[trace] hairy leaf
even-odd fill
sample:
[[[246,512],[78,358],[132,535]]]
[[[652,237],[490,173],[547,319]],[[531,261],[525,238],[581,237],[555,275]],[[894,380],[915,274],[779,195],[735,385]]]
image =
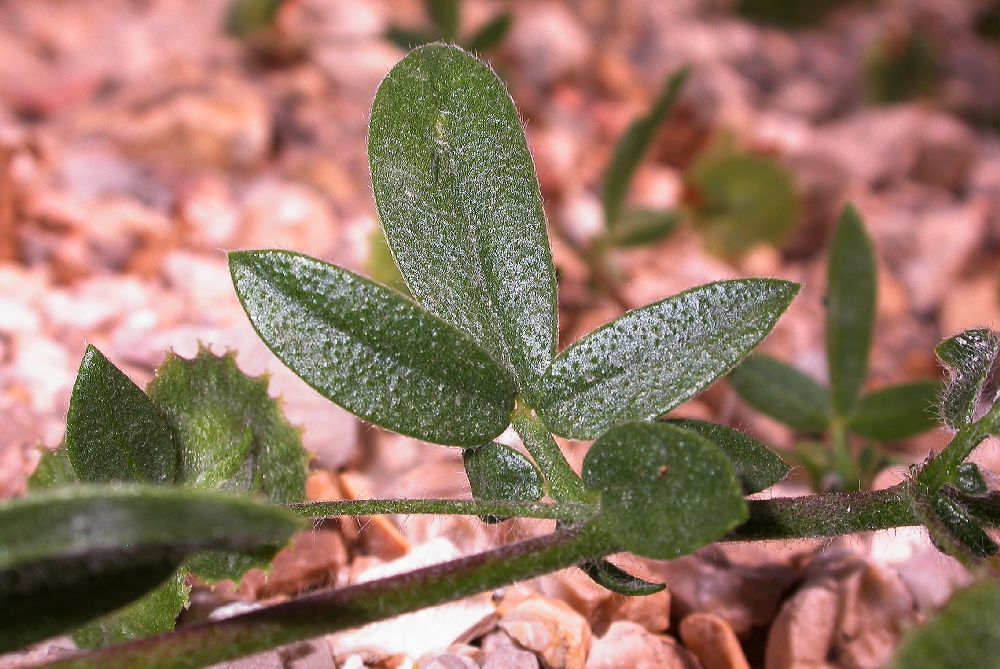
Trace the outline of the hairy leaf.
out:
[[[180,569],[154,590],[138,600],[121,609],[88,624],[73,633],[73,639],[79,648],[95,648],[145,637],[173,629],[178,615],[187,604],[190,588],[185,581],[186,570]]]
[[[301,444],[299,431],[287,423],[276,401],[269,398],[267,378],[252,379],[243,374],[236,365],[234,355],[216,356],[204,348],[190,361],[171,354],[158,369],[149,389],[150,398],[166,417],[174,433],[179,450],[178,484],[237,493],[257,493],[276,504],[302,501],[305,493],[307,455]],[[266,568],[279,546],[269,550],[261,550],[252,555],[210,553],[193,558],[190,563],[192,571],[200,577],[214,581],[229,579],[239,582],[245,572],[254,567]]]
[[[956,468],[956,477],[954,483],[957,490],[962,493],[968,495],[985,495],[988,491],[988,487],[978,465],[970,462],[964,462]]]
[[[302,255],[279,251],[232,252],[229,257],[234,284],[253,326],[274,354],[321,394],[362,418],[402,434],[435,443],[476,447],[501,433],[509,425],[515,389],[507,374],[465,335],[392,290],[347,271]]]
[[[717,446],[732,463],[744,492],[748,494],[756,493],[772,486],[785,478],[791,470],[780,457],[759,441],[736,430],[714,423],[692,419],[676,419],[669,422],[675,426],[695,432]]]
[[[76,484],[78,480],[74,471],[65,447],[61,445],[58,449],[52,450],[47,449],[43,450],[41,457],[35,469],[28,479],[28,491],[36,492],[50,488]]]
[[[734,366],[767,335],[799,289],[796,284],[781,280],[752,279],[719,282],[702,286],[629,313],[576,342],[557,357],[545,378],[545,394],[538,408],[550,429],[558,435],[579,439],[593,439],[612,426],[628,421],[654,419],[694,396]]]
[[[588,487],[601,492],[601,522],[622,548],[641,556],[659,559],[672,559],[691,552],[718,539],[747,519],[748,513],[732,464],[715,445],[695,433],[663,423],[628,423],[611,429],[596,441],[583,462],[583,478]]]
[[[475,499],[482,500],[522,501],[529,502],[540,500],[543,495],[542,481],[539,473],[533,464],[521,453],[505,445],[494,442],[478,447],[463,450],[463,462],[469,479],[471,490]],[[482,516],[483,521],[492,523],[499,522],[505,519],[495,516]]]
[[[290,512],[247,500],[210,493],[160,486],[137,486],[95,487],[83,485],[55,489],[0,505],[0,651],[10,650],[73,628],[135,600],[167,579],[187,554],[209,548],[244,550],[285,542],[300,523]]]
[[[983,580],[955,594],[942,612],[921,627],[912,631],[902,644],[896,654],[890,669],[994,669],[1000,656],[1000,584],[993,580]]]
[[[626,596],[646,596],[654,594],[665,589],[667,584],[649,582],[626,572],[604,558],[583,563],[580,567],[594,582],[611,591]]]
[[[372,107],[368,149],[375,199],[390,248],[412,294],[424,307],[467,333],[515,375],[521,390],[531,396],[555,352],[557,327],[556,285],[538,184],[517,111],[502,82],[489,67],[458,48],[437,44],[416,49],[392,69],[379,87]]]
[[[509,31],[512,24],[512,14],[504,12],[494,17],[485,24],[468,39],[465,46],[469,51],[476,52],[481,52],[489,50],[498,45],[506,36]]]
[[[934,428],[938,421],[935,404],[941,387],[933,381],[923,381],[888,387],[862,396],[848,422],[848,426],[853,431],[864,436],[881,441],[891,441],[907,438]]]
[[[1000,334],[987,329],[971,329],[951,337],[938,345],[935,351],[942,364],[948,369],[949,377],[940,401],[941,417],[950,428],[958,429],[972,422],[981,411],[981,404],[991,405],[994,398],[983,396],[992,371],[1000,354]]]
[[[669,115],[689,74],[689,68],[682,68],[668,78],[649,112],[632,122],[617,144],[606,172],[603,194],[604,217],[607,227],[613,228],[618,222],[633,176],[644,155],[647,151],[655,135],[657,129]]]
[[[986,532],[979,521],[959,500],[951,498],[947,493],[947,488],[937,491],[930,490],[919,482],[910,487],[910,501],[914,516],[927,530],[933,544],[942,552],[956,559],[968,568],[974,568],[985,558],[996,554],[1000,548]]]
[[[764,354],[755,354],[750,356],[727,377],[731,385],[743,400],[759,411],[800,432],[808,434],[820,434],[827,429],[830,418],[830,395],[827,389],[793,367]]]
[[[71,397],[67,418],[66,448],[76,474],[82,480],[91,482],[112,481],[143,481],[159,483],[172,483],[176,473],[177,453],[169,428],[163,417],[142,391],[93,346],[88,346],[82,359]]]
[[[833,237],[829,260],[827,296],[827,353],[833,406],[841,416],[849,415],[867,376],[869,352],[871,344],[875,312],[876,288],[876,272],[874,250],[861,220],[854,208],[847,206],[841,216]]]

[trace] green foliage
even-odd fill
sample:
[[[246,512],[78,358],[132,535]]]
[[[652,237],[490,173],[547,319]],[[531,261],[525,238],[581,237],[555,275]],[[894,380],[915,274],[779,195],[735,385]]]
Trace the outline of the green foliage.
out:
[[[971,423],[985,400],[984,393],[1000,352],[1000,334],[986,329],[973,329],[957,334],[938,345],[935,351],[940,362],[948,371],[949,377],[940,403],[942,420],[952,429],[959,429]]]
[[[605,559],[583,562],[580,567],[591,579],[603,587],[615,593],[626,596],[648,596],[662,591],[666,588],[666,584],[649,582],[632,575]]]
[[[502,82],[485,64],[452,47],[433,45],[415,50],[389,73],[379,87],[372,108],[368,148],[375,199],[388,243],[411,292],[424,308],[467,333],[517,378],[519,390],[533,397],[556,347],[556,285],[538,183],[516,109]],[[481,443],[496,435],[483,435]]]
[[[623,548],[638,555],[659,559],[672,559],[691,552],[720,538],[747,518],[747,510],[733,466],[714,444],[693,432],[662,423],[625,423],[606,432],[594,443],[583,462],[583,479],[587,486],[601,493],[601,525]]]
[[[498,45],[506,36],[512,24],[512,15],[508,12],[499,13],[462,41],[459,36],[460,20],[460,0],[424,0],[424,10],[432,26],[430,29],[415,29],[394,25],[390,26],[386,34],[386,38],[401,48],[408,50],[437,41],[459,44],[469,51],[476,52],[488,51]]]
[[[54,489],[0,505],[0,651],[6,651],[69,630],[132,601],[164,582],[187,555],[206,549],[246,550],[285,542],[300,523],[288,512],[247,500],[211,493],[165,487],[101,487],[81,485]]]
[[[897,652],[889,669],[993,669],[1000,654],[1000,584],[992,580],[983,580],[957,593],[940,613],[921,627],[912,631]]]
[[[935,382],[921,381],[888,387],[861,395],[868,372],[868,360],[874,326],[876,275],[874,250],[859,216],[853,208],[846,207],[834,233],[828,265],[826,350],[831,384],[829,389],[790,366],[768,356],[757,354],[751,356],[729,375],[730,384],[739,396],[752,407],[804,435],[816,436],[829,435],[832,447],[827,450],[815,442],[800,443],[796,449],[796,459],[808,470],[816,488],[862,489],[869,486],[875,475],[891,461],[870,445],[853,449],[848,441],[848,434],[886,442],[904,439],[936,427],[936,403],[941,387]]]
[[[65,446],[61,446],[57,449],[53,450],[44,449],[35,469],[29,477],[28,482],[28,491],[34,491],[74,484],[79,482],[71,463]]]
[[[491,442],[480,447],[463,450],[463,462],[474,498],[481,500],[535,501],[542,498],[544,493],[541,477],[534,464],[519,452],[507,446],[495,442]],[[498,522],[505,519],[495,516],[483,516],[485,522]]]
[[[733,429],[706,421],[690,419],[675,419],[670,422],[677,427],[695,432],[715,445],[731,462],[745,494],[753,494],[769,488],[784,479],[790,471],[789,467],[769,448],[755,439]]]
[[[691,168],[685,178],[694,203],[690,214],[695,227],[704,238],[709,249],[725,257],[738,257],[757,244],[777,245],[782,242],[791,230],[796,219],[799,204],[790,172],[771,157],[741,152],[733,148],[730,141],[723,141],[717,146],[704,153]]]

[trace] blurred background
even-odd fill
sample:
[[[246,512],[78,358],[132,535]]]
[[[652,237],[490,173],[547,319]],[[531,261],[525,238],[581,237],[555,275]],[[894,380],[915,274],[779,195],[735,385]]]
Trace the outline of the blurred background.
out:
[[[708,281],[745,276],[776,276],[804,283],[805,288],[762,349],[820,380],[826,379],[824,304],[827,241],[845,202],[859,208],[878,256],[878,309],[869,388],[940,375],[932,347],[943,338],[973,325],[1000,328],[1000,3],[995,0],[702,0],[382,2],[371,0],[0,0],[0,499],[21,494],[42,449],[60,444],[71,385],[86,342],[95,344],[143,386],[169,349],[191,357],[201,342],[218,353],[233,348],[247,373],[272,372],[271,387],[315,456],[309,496],[464,496],[468,492],[459,454],[372,429],[313,393],[269,354],[252,331],[231,288],[224,251],[239,248],[286,247],[334,262],[404,290],[379,230],[371,194],[365,146],[369,106],[381,77],[415,44],[442,39],[476,50],[505,79],[523,119],[539,176],[560,283],[561,346],[631,309]],[[751,665],[762,666],[769,637],[807,638],[833,667],[880,667],[905,626],[939,605],[963,575],[916,534],[900,532],[832,544],[727,548],[666,565],[638,566],[672,584],[655,609],[604,597],[576,573],[549,578],[531,587],[583,614],[596,639],[619,617],[658,633],[690,611],[710,611],[735,632]],[[409,519],[332,532],[289,557],[273,578],[205,597],[274,598],[354,578],[364,567],[424,548],[439,560],[537,531],[526,521],[485,528],[474,519]],[[623,197],[628,210],[646,216],[627,240],[610,234],[602,196],[614,147],[632,122],[649,113],[671,75],[684,66],[690,72],[675,104],[661,121]],[[798,448],[796,434],[744,405],[724,382],[676,412],[736,426],[781,449]],[[885,447],[887,468],[868,484],[892,484],[947,436],[934,431]],[[435,650],[418,644],[364,656],[371,663]],[[835,602],[788,604],[819,581]],[[837,619],[835,629],[806,632],[801,611]],[[767,668],[807,666],[790,641],[785,664],[768,654]],[[818,483],[801,468],[781,492],[805,491]],[[997,472],[1000,458],[991,443],[977,457]],[[587,445],[562,444],[577,464]],[[443,648],[471,631],[432,638]]]

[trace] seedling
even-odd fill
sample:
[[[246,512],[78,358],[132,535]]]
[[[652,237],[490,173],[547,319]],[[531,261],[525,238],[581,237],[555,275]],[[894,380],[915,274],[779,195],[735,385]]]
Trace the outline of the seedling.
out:
[[[424,9],[428,19],[432,25],[430,29],[413,29],[395,25],[391,26],[386,34],[387,38],[401,48],[408,50],[437,41],[459,44],[471,52],[483,52],[491,49],[503,41],[509,31],[512,21],[512,15],[508,12],[501,12],[464,40],[459,36],[460,20],[460,0],[424,0]]]
[[[502,83],[486,65],[453,46],[433,45],[417,49],[395,66],[378,89],[371,115],[369,154],[376,201],[389,245],[415,301],[341,268],[288,251],[237,251],[228,257],[236,290],[254,328],[276,356],[317,391],[369,422],[427,442],[461,448],[476,500],[362,500],[285,504],[282,510],[211,492],[166,486],[170,481],[265,493],[278,503],[270,478],[300,480],[301,453],[280,437],[288,431],[254,381],[232,380],[235,394],[207,381],[231,363],[215,360],[158,377],[147,396],[92,350],[85,357],[71,407],[66,453],[77,477],[157,481],[140,487],[63,486],[0,507],[0,616],[60,574],[51,565],[82,564],[58,584],[62,601],[38,600],[54,624],[0,627],[6,649],[83,624],[152,588],[206,549],[258,554],[287,538],[290,511],[305,518],[404,513],[456,514],[555,519],[551,534],[387,579],[313,594],[241,615],[48,662],[42,666],[69,668],[200,667],[444,602],[575,565],[615,592],[641,596],[662,587],[636,579],[605,559],[623,550],[654,559],[676,558],[715,541],[819,537],[914,524],[926,524],[938,544],[976,569],[998,551],[984,530],[1000,521],[1000,500],[968,475],[964,460],[987,435],[1000,433],[1000,411],[984,391],[1000,338],[989,332],[948,341],[939,353],[954,375],[943,397],[944,414],[957,431],[954,441],[904,483],[878,492],[748,500],[743,496],[775,484],[789,469],[767,447],[729,428],[704,422],[656,420],[727,373],[768,334],[799,288],[775,279],[744,279],[701,286],[627,314],[557,354],[556,288],[538,186],[517,112]],[[579,475],[568,465],[552,435],[593,441]],[[114,599],[102,591],[106,565],[143,574]],[[77,546],[63,540],[88,523],[108,526],[105,541]],[[46,460],[35,481],[58,481],[70,468],[56,454]],[[512,424],[528,454],[492,441]],[[87,600],[93,608],[78,611],[63,602]],[[178,458],[160,457],[171,447]]]
[[[890,462],[871,442],[858,449],[850,443],[849,434],[876,442],[893,442],[911,437],[937,426],[936,397],[941,388],[932,379],[892,386],[861,395],[866,380],[875,316],[877,271],[872,244],[856,211],[848,206],[841,216],[833,237],[828,264],[826,344],[830,385],[826,386],[777,359],[759,353],[751,356],[729,375],[730,386],[751,406],[807,437],[829,439],[829,448],[812,440],[798,444],[797,457],[811,475],[815,489],[858,490],[869,487],[875,475]]]

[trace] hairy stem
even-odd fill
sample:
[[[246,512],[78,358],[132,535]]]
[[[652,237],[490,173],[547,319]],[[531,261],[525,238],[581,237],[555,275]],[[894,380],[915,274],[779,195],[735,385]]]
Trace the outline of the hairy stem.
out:
[[[396,514],[470,515],[551,519],[571,522],[582,522],[594,516],[597,510],[591,505],[568,503],[557,504],[505,501],[429,499],[366,499],[362,500],[343,500],[290,504],[286,507],[306,518],[323,518],[345,516],[366,516]]]
[[[996,420],[992,415],[997,409],[993,408],[987,416],[960,429],[955,435],[952,440],[938,456],[930,460],[921,470],[917,476],[918,480],[931,491],[937,491],[946,483],[953,482],[957,474],[957,469],[968,457],[972,452],[989,434],[986,425],[988,419]]]
[[[573,502],[586,504],[590,501],[585,487],[581,479],[572,469],[548,429],[532,408],[522,401],[518,401],[513,416],[513,427],[521,438],[525,447],[541,471],[547,483],[549,495],[559,502]]]

